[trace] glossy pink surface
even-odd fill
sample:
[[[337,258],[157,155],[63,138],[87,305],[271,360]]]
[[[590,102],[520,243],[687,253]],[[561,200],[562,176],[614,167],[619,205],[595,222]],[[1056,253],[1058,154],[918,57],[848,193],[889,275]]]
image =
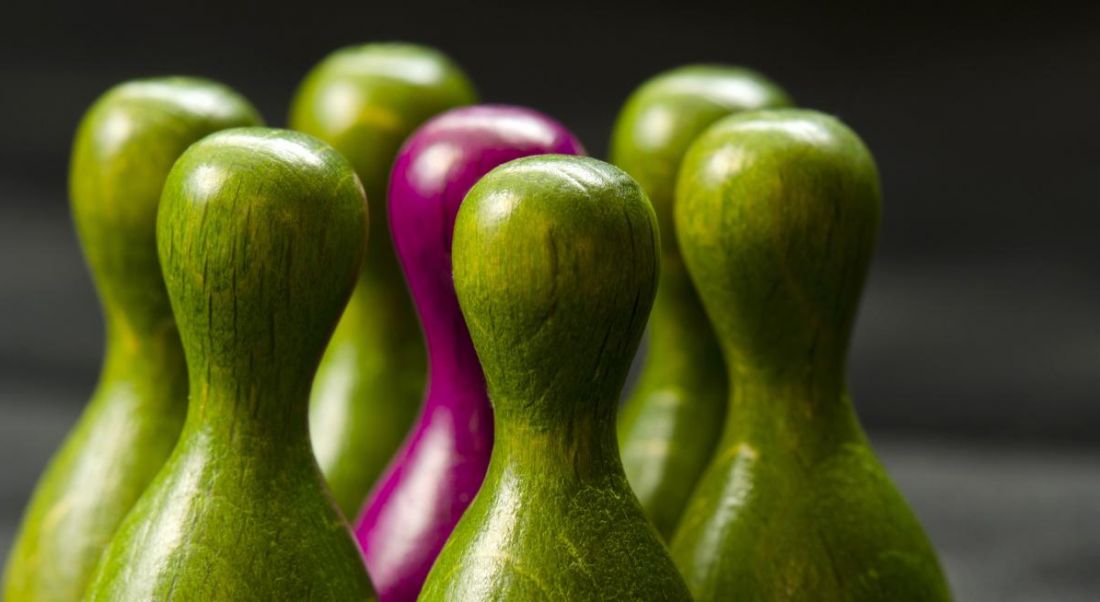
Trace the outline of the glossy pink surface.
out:
[[[355,531],[381,602],[414,601],[434,561],[450,533],[482,483],[491,453],[493,421],[482,373],[454,293],[451,266],[451,245],[455,218],[465,194],[485,173],[510,160],[537,154],[584,154],[579,141],[561,125],[541,113],[518,107],[482,105],[452,110],[431,120],[410,137],[396,159],[389,185],[389,217],[394,243],[425,333],[429,359],[427,395],[417,423],[370,496]]]

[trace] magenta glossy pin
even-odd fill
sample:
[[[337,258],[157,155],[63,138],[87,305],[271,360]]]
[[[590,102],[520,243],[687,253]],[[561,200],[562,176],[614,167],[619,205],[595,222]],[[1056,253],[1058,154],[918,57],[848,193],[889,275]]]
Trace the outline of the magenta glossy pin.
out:
[[[452,278],[451,246],[455,217],[468,190],[488,171],[513,159],[540,154],[584,154],[577,139],[559,123],[534,110],[510,106],[479,105],[452,110],[429,121],[408,139],[394,163],[389,190],[389,218],[394,244],[422,324],[429,357],[428,388],[420,416],[399,452],[369,497],[355,531],[381,602],[414,601],[439,551],[482,483],[489,461],[493,436],[493,421],[482,372],[455,295]]]

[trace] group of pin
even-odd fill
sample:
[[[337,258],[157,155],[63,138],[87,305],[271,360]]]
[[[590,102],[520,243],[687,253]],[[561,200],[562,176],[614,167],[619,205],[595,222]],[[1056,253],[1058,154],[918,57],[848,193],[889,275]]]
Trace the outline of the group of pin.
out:
[[[649,80],[630,97],[614,127],[610,164],[586,157],[578,139],[553,119],[527,108],[481,104],[463,71],[439,52],[412,45],[375,44],[336,51],[308,75],[291,105],[290,130],[264,128],[256,111],[238,93],[205,79],[162,78],[120,84],[95,102],[78,129],[69,178],[74,221],[103,306],[107,341],[103,372],[92,401],[42,479],[30,503],[4,576],[8,602],[88,600],[765,600],[938,601],[950,598],[938,561],[923,531],[870,449],[845,390],[846,349],[880,219],[878,179],[873,159],[857,136],[833,117],[792,107],[783,90],[753,71],[719,66],[682,67]],[[647,321],[651,338],[641,380],[619,413],[619,396]]]

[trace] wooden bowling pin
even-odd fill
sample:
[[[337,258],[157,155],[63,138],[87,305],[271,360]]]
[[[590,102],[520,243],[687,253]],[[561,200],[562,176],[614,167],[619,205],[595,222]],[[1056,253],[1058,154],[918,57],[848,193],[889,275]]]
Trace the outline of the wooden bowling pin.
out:
[[[88,406],[43,475],[33,495],[9,558],[2,597],[9,601],[69,601],[79,599],[109,538],[168,456],[177,439],[186,409],[187,381],[183,354],[156,257],[155,220],[161,190],[172,164],[190,144],[221,128],[259,124],[261,118],[247,101],[228,88],[208,80],[176,77],[133,81],[116,86],[99,98],[81,121],[73,148],[70,183],[73,219],[103,309],[105,328],[105,356],[99,380]]]
[[[451,110],[429,121],[409,139],[397,157],[390,184],[389,213],[395,247],[423,327],[428,351],[429,379],[422,412],[409,437],[371,495],[356,532],[381,601],[414,601],[440,549],[482,483],[492,448],[492,415],[482,373],[454,292],[451,265],[451,247],[455,216],[467,192],[480,178],[497,165],[524,156],[549,153],[574,154],[582,152],[579,142],[562,125],[535,111],[510,106],[475,106]]]
[[[755,72],[736,67],[699,65],[676,68],[650,79],[629,97],[618,118],[612,136],[611,161],[637,180],[655,207],[662,235],[662,275],[649,324],[649,341],[638,385],[626,401],[619,419],[619,436],[623,463],[629,481],[648,515],[665,538],[670,538],[696,482],[709,461],[720,435],[726,411],[727,377],[717,342],[683,264],[676,241],[673,217],[675,180],[684,154],[695,137],[720,118],[739,111],[788,105],[790,100],[779,87]]]
[[[363,273],[324,358],[313,389],[310,421],[316,456],[341,510],[354,521],[373,485],[405,437],[417,413],[424,392],[425,358],[419,327],[394,254],[385,212],[387,183],[395,156],[406,137],[429,118],[448,109],[476,102],[476,94],[464,73],[450,59],[435,50],[410,44],[369,44],[339,50],[326,58],[307,75],[291,104],[290,127],[326,141],[348,158],[361,179],[375,213]]]
[[[662,543],[628,486],[619,457],[614,424],[618,398],[652,304],[659,271],[657,223],[653,210],[637,183],[617,168],[593,159],[555,155],[518,159],[495,169],[477,183],[461,204],[454,231],[453,256],[455,290],[484,372],[493,409],[496,436],[486,479],[434,564],[420,600],[688,600],[690,595]]]
[[[695,141],[684,160],[678,185],[675,219],[684,261],[717,333],[733,384],[726,427],[714,457],[694,493],[670,547],[697,600],[947,601],[949,594],[935,554],[922,529],[875,456],[853,410],[846,383],[846,355],[861,290],[875,244],[880,212],[879,182],[874,161],[861,140],[838,120],[816,112],[790,109],[739,114],[719,121]]]
[[[190,398],[186,420],[175,450],[108,545],[89,593],[89,600],[365,600],[373,598],[371,585],[350,529],[327,492],[311,448],[307,421],[310,384],[326,345],[354,286],[364,253],[367,216],[363,190],[350,164],[329,146],[306,135],[284,130],[244,128],[222,131],[195,144],[183,154],[167,178],[157,221],[157,248],[189,370]]]

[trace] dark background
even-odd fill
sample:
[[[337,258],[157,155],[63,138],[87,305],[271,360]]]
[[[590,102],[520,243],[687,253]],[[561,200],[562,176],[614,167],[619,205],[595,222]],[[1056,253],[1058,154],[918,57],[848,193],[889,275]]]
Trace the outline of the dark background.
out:
[[[605,156],[612,120],[624,99],[644,78],[688,62],[724,62],[754,67],[781,83],[801,105],[836,114],[862,135],[878,159],[886,199],[881,241],[857,329],[851,363],[852,391],[868,431],[939,547],[960,600],[1085,600],[1100,592],[1100,527],[1094,513],[1100,506],[1100,287],[1100,197],[1100,9],[1054,3],[1011,10],[999,3],[893,11],[865,2],[825,8],[784,2],[762,7],[648,2],[550,2],[528,7],[516,3],[362,2],[347,6],[316,0],[310,2],[142,4],[57,2],[0,6],[0,292],[0,560],[34,480],[83,405],[96,377],[102,340],[98,309],[69,221],[65,186],[69,146],[78,118],[98,95],[122,79],[165,74],[203,75],[227,83],[254,101],[271,125],[284,125],[290,95],[304,73],[333,48],[367,41],[406,40],[437,46],[464,66],[487,101],[531,105],[556,117],[575,130],[595,157]]]

